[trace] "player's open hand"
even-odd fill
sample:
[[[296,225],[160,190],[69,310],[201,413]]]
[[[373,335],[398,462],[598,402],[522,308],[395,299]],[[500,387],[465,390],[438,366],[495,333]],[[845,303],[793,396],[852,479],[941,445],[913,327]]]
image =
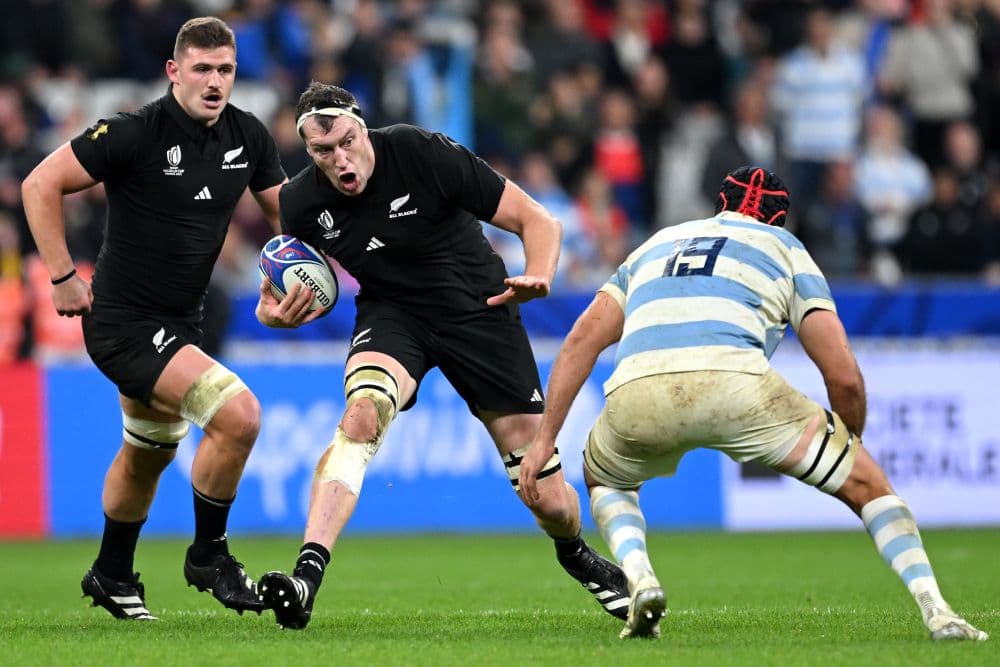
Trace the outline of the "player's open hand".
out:
[[[73,277],[53,287],[52,295],[53,303],[59,315],[70,317],[80,316],[90,313],[93,299],[90,283],[82,279],[77,274]]]
[[[264,277],[261,284],[259,300],[255,313],[258,320],[266,326],[273,328],[295,328],[312,321],[324,314],[322,310],[309,311],[314,297],[312,290],[304,289],[301,283],[295,283],[291,286],[287,295],[280,302],[272,291],[269,279]]]
[[[490,306],[499,306],[509,302],[516,303],[523,303],[538,298],[547,296],[551,290],[549,280],[538,276],[521,275],[508,278],[503,281],[507,287],[506,291],[498,295],[488,298],[486,303]]]
[[[532,443],[521,461],[519,473],[519,492],[526,504],[531,507],[541,499],[537,486],[539,473],[555,453],[555,443],[552,441],[536,439]]]

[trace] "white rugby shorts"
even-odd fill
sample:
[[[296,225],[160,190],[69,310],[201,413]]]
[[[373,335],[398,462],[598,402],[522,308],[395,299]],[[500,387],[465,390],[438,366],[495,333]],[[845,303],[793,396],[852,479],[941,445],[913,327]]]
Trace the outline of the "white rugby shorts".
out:
[[[590,434],[585,450],[584,465],[592,477],[600,483],[615,488],[633,488],[650,478],[673,475],[684,453],[699,447],[717,449],[739,462],[755,461],[772,468],[787,457],[812,419],[824,413],[823,408],[790,385],[772,368],[760,375],[728,371],[698,371],[661,374],[634,379],[611,392]]]

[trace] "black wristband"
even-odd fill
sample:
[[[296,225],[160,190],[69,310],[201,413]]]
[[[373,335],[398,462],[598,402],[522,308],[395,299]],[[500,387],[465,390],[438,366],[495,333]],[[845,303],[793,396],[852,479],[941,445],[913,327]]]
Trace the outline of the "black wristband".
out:
[[[70,272],[63,276],[59,278],[50,280],[52,285],[58,285],[67,281],[76,275],[76,270],[74,267]]]

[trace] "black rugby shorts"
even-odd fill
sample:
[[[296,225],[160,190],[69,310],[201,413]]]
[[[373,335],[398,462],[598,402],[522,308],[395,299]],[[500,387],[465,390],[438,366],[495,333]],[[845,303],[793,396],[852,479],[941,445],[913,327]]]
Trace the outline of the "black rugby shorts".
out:
[[[516,310],[503,306],[460,321],[426,322],[413,317],[398,307],[382,302],[358,302],[358,313],[347,359],[360,352],[379,352],[392,357],[401,364],[419,385],[426,373],[436,365],[476,415],[479,409],[501,412],[537,414],[543,412],[544,404],[541,383],[530,343]],[[402,410],[410,409],[417,399],[415,394]]]
[[[83,317],[83,331],[87,351],[97,368],[117,386],[120,393],[129,398],[136,399],[149,406],[155,384],[165,367],[175,354],[186,344],[199,345],[201,338],[201,330],[196,324],[171,320],[135,320],[124,323],[103,320],[92,313]]]

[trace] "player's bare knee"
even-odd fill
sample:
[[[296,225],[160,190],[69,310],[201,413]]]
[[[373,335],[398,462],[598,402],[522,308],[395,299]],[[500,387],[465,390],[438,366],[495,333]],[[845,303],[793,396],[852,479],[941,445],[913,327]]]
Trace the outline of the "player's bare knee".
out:
[[[343,418],[339,426],[350,439],[365,442],[375,440],[379,435],[379,415],[374,401],[366,397],[361,397],[348,405]]]
[[[227,439],[236,445],[244,448],[248,451],[252,448],[260,431],[261,421],[261,408],[259,402],[251,392],[245,390],[231,399],[217,414],[212,424],[218,422]]]
[[[539,519],[551,524],[567,524],[574,520],[577,514],[576,508],[564,484],[549,483],[551,484],[538,484],[539,497],[536,501],[526,504]]]

